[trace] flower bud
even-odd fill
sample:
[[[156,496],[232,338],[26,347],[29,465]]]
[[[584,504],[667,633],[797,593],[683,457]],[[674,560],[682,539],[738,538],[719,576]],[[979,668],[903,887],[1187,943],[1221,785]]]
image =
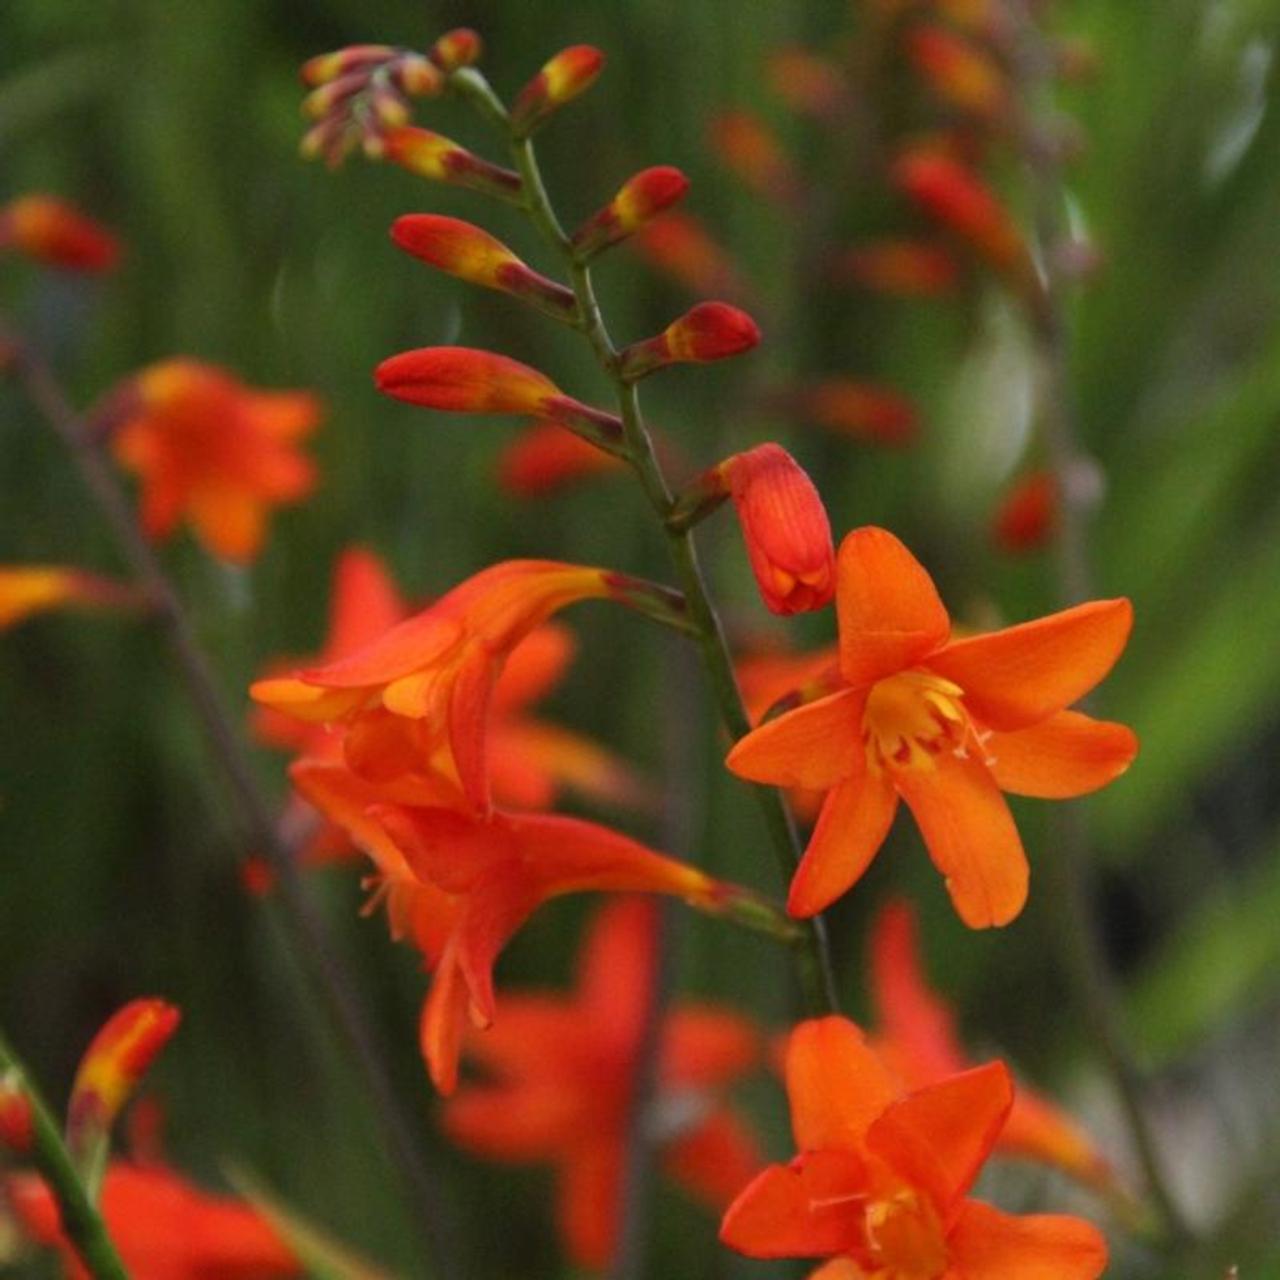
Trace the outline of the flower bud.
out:
[[[511,110],[511,127],[517,137],[527,137],[545,122],[555,111],[587,90],[599,76],[605,64],[605,55],[597,48],[587,45],[576,45],[563,50],[548,61],[541,70],[519,93]]]
[[[522,498],[540,497],[560,489],[580,479],[620,468],[623,464],[618,457],[599,448],[556,422],[543,421],[534,423],[512,439],[499,455],[497,470],[498,485],[508,494]]]
[[[656,166],[641,171],[626,182],[613,199],[579,228],[571,239],[577,256],[584,260],[631,235],[684,196],[690,183],[682,171],[670,166]]]
[[[673,322],[661,334],[628,347],[620,355],[620,373],[626,380],[633,381],[672,363],[704,363],[741,354],[757,345],[761,337],[759,327],[744,311],[723,302],[706,302],[697,305]]]
[[[523,299],[560,318],[570,318],[576,314],[576,298],[571,290],[531,269],[506,246],[483,230],[462,220],[434,214],[416,214],[399,217],[392,226],[392,239],[402,249],[439,270],[480,286],[504,292]]]
[[[406,125],[388,130],[382,137],[382,155],[404,168],[425,178],[464,187],[510,200],[519,196],[522,182],[516,173],[479,158],[448,138],[428,130]]]
[[[392,72],[395,82],[402,91],[412,97],[436,97],[443,91],[444,81],[439,69],[428,57],[418,54],[407,54],[396,60]]]
[[[141,593],[132,587],[73,568],[35,565],[0,565],[0,631],[37,614],[72,606],[95,608],[136,608],[142,603]]]
[[[447,73],[478,62],[483,52],[482,40],[478,33],[468,28],[455,28],[438,38],[429,51],[428,56],[435,65]]]
[[[930,297],[948,293],[956,286],[959,273],[955,260],[942,246],[923,240],[887,238],[866,243],[845,253],[840,262],[842,273],[861,286],[874,291],[909,297]]]
[[[1050,472],[1039,470],[1025,473],[1008,491],[998,505],[992,521],[992,538],[1000,549],[1011,554],[1025,553],[1043,546],[1053,534],[1058,519],[1059,503],[1058,483]]]
[[[990,55],[963,37],[940,25],[922,24],[912,30],[907,40],[908,55],[916,69],[942,101],[961,111],[989,120],[1006,112],[1009,104],[1005,78],[999,66]]]
[[[846,434],[871,443],[893,446],[905,445],[914,438],[917,425],[916,411],[908,399],[893,389],[848,378],[831,378],[799,392],[796,397],[798,410],[817,424],[840,434]]]
[[[303,64],[300,73],[303,83],[313,87],[323,85],[355,71],[365,72],[370,66],[392,59],[398,51],[390,45],[363,44],[351,46],[313,57]]]
[[[301,106],[302,114],[313,120],[322,120],[352,96],[364,90],[369,84],[369,78],[363,71],[354,71],[325,82],[305,96]]]
[[[20,1156],[30,1152],[35,1141],[34,1122],[31,1104],[18,1073],[11,1070],[0,1076],[0,1148]]]
[[[722,160],[748,188],[770,199],[787,200],[795,195],[797,187],[796,178],[774,134],[759,118],[746,111],[725,112],[712,121],[710,132],[711,144]]]
[[[119,241],[101,225],[58,198],[46,195],[34,194],[17,198],[0,209],[0,250],[10,246],[43,264],[64,269],[89,273],[102,273],[114,267],[120,255]]]

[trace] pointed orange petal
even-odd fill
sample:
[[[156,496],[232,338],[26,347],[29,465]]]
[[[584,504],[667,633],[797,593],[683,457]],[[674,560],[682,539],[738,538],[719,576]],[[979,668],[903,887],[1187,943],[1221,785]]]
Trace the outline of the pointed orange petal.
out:
[[[789,890],[787,909],[792,916],[807,917],[816,914],[847,891],[860,878],[883,843],[892,824],[897,807],[897,796],[887,777],[874,775],[864,770],[836,786],[826,797],[814,830]]]
[[[708,1087],[723,1084],[748,1072],[760,1058],[762,1049],[761,1036],[757,1028],[745,1018],[718,1008],[684,1004],[668,1013],[664,1034],[662,1077],[674,1086]]]
[[[984,747],[995,762],[988,767],[1000,788],[1014,794],[1047,798],[1067,798],[1087,794],[1109,784],[1126,771],[1138,752],[1138,740],[1133,731],[1123,724],[1093,719],[1075,711],[1060,711],[1041,723],[1008,733],[993,732]]]
[[[1019,914],[1026,901],[1029,872],[1021,841],[1007,805],[986,765],[970,756],[962,757],[946,750],[933,758],[935,768],[909,767],[893,770],[895,785],[913,813],[931,859],[946,878],[947,888],[958,914],[972,929],[1007,924]]]
[[[493,1021],[496,1005],[493,984],[493,967],[502,949],[538,906],[543,897],[536,889],[513,874],[511,868],[500,866],[476,883],[468,895],[454,934],[458,964],[467,984],[473,1015],[483,1027]]]
[[[866,1144],[911,1185],[928,1193],[944,1219],[953,1204],[967,1191],[978,1175],[1007,1118],[1013,1099],[1013,1081],[1003,1062],[993,1062],[927,1086],[890,1105],[867,1131]]]
[[[870,1190],[863,1160],[853,1151],[821,1150],[803,1154],[787,1165],[771,1165],[761,1172],[739,1195],[726,1212],[720,1228],[720,1241],[741,1253],[758,1258],[818,1257],[847,1252],[864,1244],[863,1219],[858,1203]]]
[[[638,897],[625,897],[608,902],[597,912],[583,943],[575,966],[581,1015],[597,1037],[624,1058],[631,1058],[639,1044],[647,1015],[656,962],[657,917],[653,901]]]
[[[664,1164],[670,1176],[696,1197],[714,1209],[722,1209],[734,1199],[760,1170],[764,1162],[752,1131],[732,1112],[722,1107],[708,1116],[690,1132],[670,1144],[664,1154]]]
[[[1113,667],[1127,643],[1132,624],[1132,605],[1124,598],[1086,603],[1024,624],[954,642],[928,659],[927,666],[964,689],[966,708],[988,727],[1005,731],[1026,728],[1071,705],[1095,687]]]
[[[579,1266],[602,1272],[608,1265],[615,1249],[621,1175],[621,1145],[614,1135],[606,1134],[587,1144],[581,1144],[570,1153],[561,1170],[557,1199],[557,1218],[570,1258]]]
[[[848,534],[839,548],[837,607],[839,624],[841,670],[849,684],[864,685],[915,664],[945,643],[951,626],[948,614],[928,573],[899,539],[886,530],[869,526]]]
[[[846,689],[801,706],[759,726],[738,741],[728,755],[726,765],[735,774],[753,781],[821,790],[829,789],[862,767],[863,751],[859,735],[861,713],[865,695],[859,690]]]
[[[369,818],[384,829],[416,876],[450,892],[469,892],[480,877],[499,867],[506,867],[519,874],[516,865],[517,850],[506,824],[500,820],[482,821],[467,814],[440,808],[423,808],[389,804],[372,805],[366,812]]]
[[[229,486],[211,485],[199,489],[191,494],[189,502],[190,517],[200,537],[215,554],[234,563],[243,564],[253,559],[261,549],[265,534],[267,512],[263,500],[254,492]]]
[[[809,1274],[807,1280],[870,1280],[874,1273],[864,1271],[852,1258],[845,1256],[836,1256],[823,1264]]]
[[[1069,1115],[1049,1099],[1020,1084],[1009,1119],[997,1144],[998,1150],[1006,1155],[1039,1161],[1059,1168],[1087,1185],[1104,1187],[1113,1181],[1113,1172],[1105,1156],[1087,1132]]]
[[[330,688],[371,688],[405,677],[438,660],[462,636],[462,628],[455,619],[443,616],[430,608],[407,619],[362,648],[328,663],[304,670],[299,674],[306,682]]]
[[[362,547],[349,547],[341,553],[334,569],[326,650],[327,658],[338,658],[356,651],[399,623],[407,611],[403,600],[382,560],[372,552]]]
[[[442,1116],[443,1129],[453,1142],[474,1154],[489,1159],[520,1162],[545,1160],[557,1156],[573,1137],[581,1121],[579,1099],[565,1089],[562,1083],[541,1082],[531,1087],[466,1087],[448,1101]]]
[[[343,689],[334,691],[306,683],[294,677],[276,677],[255,681],[249,688],[250,695],[256,702],[310,723],[325,723],[339,718],[358,705],[362,698],[360,691]]]
[[[499,804],[522,809],[548,809],[562,788],[587,798],[623,807],[656,808],[656,800],[649,785],[625,761],[591,740],[572,731],[533,719],[508,719],[496,717],[489,734],[489,766],[493,792]]]
[[[440,1093],[447,1096],[455,1090],[469,998],[467,987],[456,962],[455,948],[452,941],[446,947],[434,975],[431,988],[422,1010],[419,1030],[420,1046],[431,1080]]]
[[[1105,1269],[1108,1253],[1105,1239],[1090,1223],[1077,1218],[1055,1215],[1011,1216],[976,1200],[965,1203],[948,1237],[948,1245],[958,1273],[968,1280],[1095,1280]]]
[[[792,1127],[797,1147],[803,1152],[822,1149],[857,1150],[869,1126],[899,1094],[882,1062],[867,1045],[862,1031],[850,1020],[835,1015],[801,1022],[792,1032],[787,1043],[785,1069]]]
[[[489,778],[486,749],[490,698],[496,673],[493,658],[481,645],[475,645],[456,669],[450,692],[447,719],[449,744],[458,778],[469,802],[477,811],[485,812],[490,806]]]

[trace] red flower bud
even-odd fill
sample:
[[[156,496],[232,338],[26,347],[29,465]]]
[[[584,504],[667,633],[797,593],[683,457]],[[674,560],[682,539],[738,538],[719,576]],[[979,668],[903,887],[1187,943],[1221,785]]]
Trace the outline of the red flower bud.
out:
[[[823,503],[809,476],[779,444],[767,443],[727,459],[714,469],[735,505],[754,575],[766,606],[774,613],[785,615],[822,608],[833,598],[835,587],[835,560],[829,521]]]
[[[943,102],[964,112],[988,119],[998,116],[1008,109],[1008,96],[1004,74],[991,56],[965,38],[942,26],[922,24],[913,29],[907,40],[908,53],[915,68]]]
[[[380,139],[382,154],[388,159],[404,168],[425,178],[464,187],[508,199],[518,197],[522,182],[516,173],[479,158],[448,138],[428,130],[406,125],[389,129]]]
[[[398,217],[391,229],[392,240],[402,249],[439,270],[483,287],[502,291],[523,299],[561,318],[572,317],[576,312],[576,300],[572,291],[531,269],[506,246],[483,230],[465,221],[440,215],[417,214]]]
[[[457,28],[447,32],[436,40],[428,54],[431,61],[443,71],[450,72],[476,63],[481,57],[483,50],[482,40],[478,33],[469,28]]]
[[[560,489],[579,479],[620,468],[623,464],[619,458],[599,448],[556,422],[535,422],[511,440],[499,455],[497,475],[499,486],[513,496],[524,498],[539,497]]]
[[[683,211],[676,211],[638,229],[634,242],[637,251],[656,269],[695,292],[741,296],[746,290],[734,263],[725,250],[712,239],[699,220]]]
[[[992,536],[997,545],[1005,552],[1016,554],[1034,550],[1044,545],[1052,534],[1057,523],[1059,504],[1058,485],[1053,475],[1046,471],[1033,471],[1024,475],[1011,487],[997,507],[992,523]]]
[[[620,368],[623,378],[633,381],[671,363],[705,363],[740,354],[756,346],[760,340],[760,331],[753,319],[742,310],[722,302],[705,302],[694,307],[667,327],[661,334],[626,348],[620,355]]]
[[[799,393],[797,405],[803,414],[827,429],[873,443],[892,446],[906,445],[914,438],[917,426],[916,410],[910,401],[893,389],[847,378],[832,378]]]
[[[393,58],[398,50],[388,45],[365,44],[351,46],[313,57],[303,64],[300,73],[303,83],[311,87],[323,85],[355,71],[365,71],[373,65]]]
[[[724,163],[752,190],[771,199],[786,200],[794,196],[797,188],[796,178],[774,134],[760,119],[745,111],[726,112],[713,120],[710,129],[711,143]]]
[[[116,265],[120,252],[119,243],[109,231],[65,202],[53,196],[33,194],[16,199],[0,210],[0,250],[10,246],[44,264],[65,269],[90,273],[106,272]]]
[[[548,61],[541,70],[520,92],[511,111],[511,126],[517,137],[526,137],[543,124],[552,113],[587,90],[599,76],[605,64],[605,55],[598,49],[588,45],[576,45],[563,50]]]
[[[610,202],[583,224],[572,238],[573,247],[580,258],[586,259],[631,235],[684,196],[690,182],[680,170],[669,166],[657,166],[643,170],[627,181]]]
[[[0,1076],[0,1147],[16,1155],[24,1155],[31,1151],[34,1142],[34,1123],[31,1105],[20,1078],[15,1071]]]
[[[958,267],[953,257],[942,247],[924,240],[884,239],[864,244],[847,252],[841,262],[842,269],[854,282],[874,291],[913,297],[937,296],[952,291],[958,279]]]

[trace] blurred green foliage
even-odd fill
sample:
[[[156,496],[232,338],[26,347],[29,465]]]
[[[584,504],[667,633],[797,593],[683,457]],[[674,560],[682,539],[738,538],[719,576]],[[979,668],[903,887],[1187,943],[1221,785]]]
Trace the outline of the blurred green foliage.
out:
[[[86,404],[125,372],[172,353],[223,362],[263,385],[317,387],[329,409],[315,446],[324,484],[310,504],[277,517],[269,552],[247,574],[213,564],[185,539],[165,551],[234,705],[265,658],[317,646],[335,552],[355,541],[382,551],[409,592],[428,596],[501,556],[561,555],[666,577],[663,545],[625,480],[606,480],[549,502],[517,504],[494,489],[492,462],[511,425],[435,418],[375,396],[369,370],[389,352],[445,340],[495,348],[536,365],[588,402],[606,391],[574,339],[397,255],[385,233],[394,215],[424,208],[476,218],[536,264],[549,265],[516,214],[357,160],[335,175],[298,161],[297,65],[312,53],[367,39],[415,45],[459,22],[485,34],[489,79],[508,95],[561,45],[591,41],[610,53],[609,72],[540,147],[552,192],[572,224],[642,164],[675,163],[694,178],[691,203],[751,276],[766,343],[748,365],[674,374],[645,394],[651,418],[699,463],[778,437],[813,471],[838,532],[869,521],[890,525],[933,567],[959,616],[1025,618],[1053,606],[1048,558],[1002,559],[988,542],[989,509],[1027,449],[1028,344],[1006,302],[979,284],[958,303],[886,301],[840,292],[805,271],[804,225],[746,192],[715,162],[704,133],[714,111],[748,106],[776,124],[803,169],[834,190],[860,162],[781,111],[760,73],[769,51],[796,41],[836,49],[853,28],[849,6],[808,0],[752,6],[655,0],[421,3],[404,0],[7,0],[0,8],[0,199],[31,189],[62,193],[119,230],[129,249],[123,270],[98,286],[5,265],[0,295]],[[1102,251],[1102,268],[1071,303],[1072,394],[1106,489],[1092,535],[1099,594],[1131,595],[1139,622],[1127,656],[1102,692],[1103,711],[1138,728],[1144,750],[1132,773],[1090,805],[1101,864],[1098,902],[1140,1046],[1159,1067],[1161,1129],[1179,1190],[1205,1224],[1233,1205],[1223,1237],[1177,1272],[1121,1247],[1113,1275],[1279,1274],[1275,1089],[1278,1057],[1280,636],[1280,276],[1274,268],[1280,197],[1280,132],[1275,65],[1280,8],[1273,0],[1061,0],[1052,22],[1098,51],[1099,72],[1062,94],[1083,144],[1067,175],[1074,219]],[[325,1230],[401,1274],[428,1273],[360,1093],[262,907],[240,888],[229,797],[199,738],[158,636],[126,621],[48,619],[0,641],[0,1018],[58,1097],[91,1030],[125,997],[155,992],[182,1005],[186,1022],[156,1074],[174,1161],[212,1183],[225,1159],[246,1166]],[[861,940],[873,904],[904,886],[922,903],[932,964],[979,1045],[999,1045],[1032,1076],[1089,1100],[1105,1091],[1043,939],[1057,904],[1035,894],[1023,919],[997,936],[969,936],[954,920],[913,832],[900,829],[861,889],[832,913],[837,959],[850,1008],[865,1012]],[[724,774],[706,699],[663,700],[663,637],[601,608],[577,612],[583,656],[550,706],[564,721],[619,745],[657,776],[664,716],[686,721],[709,792],[697,856],[715,870],[777,890],[750,802]],[[360,892],[349,873],[318,877],[332,926],[449,1181],[484,1275],[558,1273],[544,1174],[478,1168],[434,1138],[414,1032],[423,983],[412,956],[355,914]],[[119,566],[66,458],[13,388],[0,387],[0,560]],[[773,414],[764,391],[819,369],[896,382],[919,401],[926,425],[917,448],[883,454]],[[720,996],[780,1025],[790,993],[780,955],[701,919],[681,927],[681,989]],[[619,250],[598,273],[610,324],[623,338],[650,333],[690,300]],[[544,910],[511,947],[500,973],[514,983],[563,981],[585,907],[573,901]],[[707,1221],[663,1193],[655,1273],[759,1274],[716,1248]],[[717,592],[737,634],[781,631],[762,613],[728,517],[703,537]],[[902,208],[871,190],[830,228],[835,243],[892,225]],[[456,103],[429,107],[440,130],[484,151],[485,134]],[[751,1092],[777,1150],[786,1148],[777,1093],[763,1080]],[[1042,805],[1020,809],[1034,862],[1045,857]],[[830,636],[825,615],[786,629],[807,644]],[[1112,1150],[1125,1153],[1105,1106],[1090,1111]],[[262,755],[262,779],[283,794],[281,762]],[[1022,175],[1007,164],[1007,190],[1019,201]]]

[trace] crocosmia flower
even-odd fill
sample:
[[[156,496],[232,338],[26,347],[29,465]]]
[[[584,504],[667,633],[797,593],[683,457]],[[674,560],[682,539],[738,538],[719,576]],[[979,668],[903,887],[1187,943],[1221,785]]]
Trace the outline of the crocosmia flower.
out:
[[[801,389],[788,398],[793,400],[801,414],[826,429],[868,443],[893,447],[909,444],[917,433],[918,417],[915,407],[907,397],[893,388],[845,377],[834,377]]]
[[[829,1280],[1096,1280],[1106,1265],[1108,1248],[1099,1232],[1084,1220],[1060,1215],[1010,1215],[967,1195],[1006,1122],[1014,1095],[1008,1068],[996,1061],[903,1095],[853,1023],[835,1016],[803,1022],[792,1032],[786,1052],[786,1080],[797,1155],[789,1164],[768,1166],[738,1197],[723,1217],[721,1240],[751,1257],[828,1259],[813,1275]]]
[[[41,263],[66,270],[100,274],[113,268],[121,255],[119,243],[111,232],[64,201],[49,195],[33,194],[20,197],[0,207],[0,252],[9,247]]]
[[[795,196],[798,186],[796,178],[778,141],[771,129],[758,117],[746,111],[730,111],[717,116],[710,125],[710,144],[725,164],[753,191],[770,199],[784,201]]]
[[[303,1266],[263,1216],[242,1200],[207,1193],[164,1166],[115,1161],[107,1168],[99,1204],[108,1232],[129,1274],[137,1280],[266,1280],[303,1274]],[[69,1280],[88,1280],[89,1272],[83,1267],[62,1228],[58,1206],[47,1186],[35,1175],[12,1176],[4,1185],[20,1225],[35,1242],[58,1248]]]
[[[655,962],[653,905],[641,899],[621,899],[603,908],[592,925],[579,958],[577,991],[572,995],[500,994],[493,1028],[467,1037],[463,1051],[481,1070],[483,1082],[463,1085],[443,1111],[444,1130],[455,1142],[482,1158],[517,1163],[550,1163],[557,1170],[557,1219],[560,1235],[574,1265],[605,1269],[616,1247],[630,1105],[634,1090]],[[752,1025],[732,1013],[707,1006],[678,1005],[667,1014],[661,1033],[659,1081],[651,1112],[665,1171],[711,1209],[722,1209],[761,1166],[755,1140],[724,1098],[726,1086],[753,1067],[760,1053],[760,1036]]]
[[[150,366],[119,388],[112,400],[113,423],[112,448],[122,464],[139,475],[142,487],[142,522],[150,538],[166,538],[185,515],[201,540],[220,557],[239,563],[251,561],[262,548],[270,508],[298,502],[315,487],[315,466],[296,446],[314,429],[322,413],[316,396],[304,391],[262,391],[244,384],[227,370],[181,357]]]
[[[858,880],[887,835],[900,799],[907,803],[961,918],[973,928],[1004,924],[1019,914],[1027,896],[1028,870],[1023,847],[1002,792],[1062,799],[1099,789],[1124,772],[1136,754],[1137,740],[1129,728],[1068,710],[1107,674],[1127,643],[1133,612],[1127,599],[1095,601],[1001,631],[952,640],[949,616],[928,574],[899,540],[883,529],[867,527],[848,534],[839,551],[836,592],[842,689],[767,722],[739,741],[727,760],[732,771],[751,780],[828,791],[821,815],[791,887],[788,909],[799,917],[820,911]]]
[[[509,441],[500,452],[497,463],[497,477],[500,487],[508,494],[522,498],[541,497],[593,476],[619,470],[625,465],[620,458],[597,447],[557,423],[542,421],[532,423]]]

